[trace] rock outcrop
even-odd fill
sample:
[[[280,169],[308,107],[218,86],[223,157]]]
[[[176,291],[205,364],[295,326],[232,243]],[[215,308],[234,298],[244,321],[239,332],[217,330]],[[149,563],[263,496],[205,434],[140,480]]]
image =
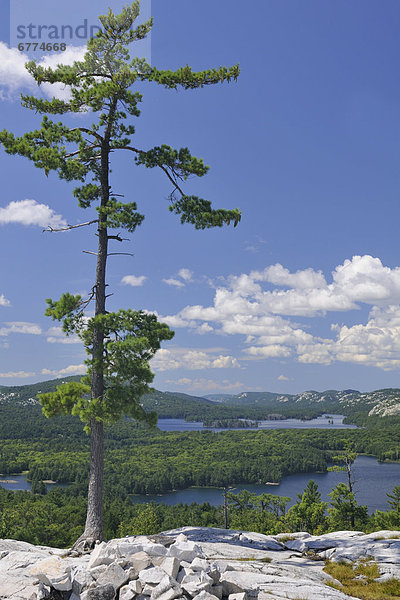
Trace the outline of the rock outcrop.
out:
[[[187,527],[154,536],[128,537],[98,544],[90,554],[78,556],[72,551],[37,546],[12,540],[0,540],[0,600],[156,600],[250,600],[254,598],[260,600],[302,599],[307,600],[343,600],[352,598],[326,584],[333,579],[323,571],[324,560],[328,558],[332,561],[355,561],[366,558],[375,559],[381,572],[381,579],[392,577],[400,578],[400,532],[382,531],[367,535],[362,532],[344,531],[314,537],[307,533],[283,534],[275,536],[219,529]]]

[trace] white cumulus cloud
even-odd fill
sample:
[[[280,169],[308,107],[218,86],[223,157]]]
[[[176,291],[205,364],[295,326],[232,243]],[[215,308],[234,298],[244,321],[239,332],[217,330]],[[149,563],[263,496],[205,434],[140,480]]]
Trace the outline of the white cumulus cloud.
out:
[[[185,284],[181,281],[177,279],[173,278],[169,278],[167,279],[163,279],[162,281],[168,285],[177,287],[179,288],[184,287]]]
[[[144,276],[127,275],[122,278],[121,283],[125,285],[128,285],[134,287],[139,287],[143,285],[147,278],[148,277]]]
[[[26,226],[33,225],[39,226],[45,228],[50,226],[56,228],[66,226],[67,222],[51,208],[47,205],[39,203],[31,199],[27,199],[19,201],[12,201],[5,207],[0,207],[0,224],[18,223]]]
[[[254,280],[267,281],[276,285],[302,289],[315,288],[323,288],[327,286],[326,280],[321,271],[316,272],[310,268],[303,270],[299,270],[294,273],[290,273],[288,269],[284,268],[281,264],[279,264],[269,266],[262,272],[254,272],[250,274]]]
[[[185,281],[190,281],[192,280],[193,272],[190,270],[186,268],[183,268],[179,270],[178,275]]]
[[[0,328],[0,336],[7,336],[11,333],[15,333],[36,335],[40,335],[42,332],[40,326],[34,323],[24,322],[19,322],[5,322],[3,327]]]
[[[37,84],[25,68],[25,64],[30,60],[28,56],[14,48],[10,48],[4,42],[0,42],[0,99],[8,99],[16,97],[17,92],[25,91],[37,93]],[[69,46],[64,53],[44,56],[38,63],[43,66],[48,67],[55,67],[60,63],[67,65],[71,64],[76,60],[82,60],[86,51],[86,47]],[[41,86],[45,94],[50,97],[56,96],[61,99],[65,99],[69,97],[69,92],[65,85],[59,84],[46,84]]]
[[[3,295],[5,294],[0,294],[0,306],[10,306],[11,304],[9,300]]]
[[[151,362],[152,368],[159,372],[178,369],[192,370],[196,370],[228,368],[236,368],[240,366],[236,358],[228,355],[218,354],[216,357],[214,352],[209,352],[201,350],[197,350],[180,348],[175,348],[170,350],[166,349],[159,349]]]
[[[47,332],[47,336],[46,340],[48,343],[52,343],[71,344],[82,343],[82,340],[76,335],[71,335],[67,336],[63,331],[61,327],[51,327]]]
[[[193,273],[190,269],[186,268],[181,268],[178,272],[177,277],[164,278],[162,281],[168,285],[180,288],[184,287],[189,282],[193,281]]]
[[[0,378],[19,378],[23,379],[24,378],[28,378],[33,376],[36,374],[33,372],[29,372],[21,371],[13,372],[9,371],[11,372],[6,372],[0,373]]]
[[[41,374],[46,375],[58,377],[84,374],[87,372],[87,367],[83,364],[76,365],[70,365],[62,369],[58,370],[52,370],[45,368],[42,369]]]
[[[334,361],[362,364],[388,370],[400,367],[400,267],[391,268],[383,265],[379,258],[368,255],[356,255],[334,268],[330,281],[319,271],[308,268],[292,273],[280,264],[268,266],[263,270],[232,276],[216,287],[213,302],[208,306],[188,305],[174,315],[169,315],[160,318],[175,327],[189,328],[200,333],[206,333],[212,330],[218,334],[243,336],[244,347],[243,352],[247,360],[284,359],[291,357],[303,363],[330,364]],[[356,321],[354,325],[334,325],[331,336],[322,338],[312,333],[313,323],[309,320],[305,323],[294,321],[292,317],[325,317],[331,312],[349,312]],[[367,322],[357,322],[357,312],[363,306],[369,306],[370,312]],[[181,361],[174,358],[180,366]]]
[[[185,378],[181,378],[177,380],[168,380],[165,382],[169,385],[183,386],[187,389],[194,391],[200,391],[203,393],[207,392],[228,391],[243,389],[244,385],[243,383],[238,381],[234,382],[227,380],[220,382],[209,379],[201,378],[195,379]]]

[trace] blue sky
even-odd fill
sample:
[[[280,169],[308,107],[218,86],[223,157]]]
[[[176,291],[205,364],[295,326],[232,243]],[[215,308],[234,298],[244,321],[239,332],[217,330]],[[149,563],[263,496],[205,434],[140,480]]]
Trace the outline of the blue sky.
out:
[[[187,146],[212,168],[204,179],[187,181],[185,191],[211,200],[216,207],[238,208],[244,213],[239,227],[200,232],[180,223],[167,209],[170,186],[163,174],[134,167],[130,156],[120,156],[113,163],[114,190],[135,201],[147,219],[124,249],[134,257],[110,257],[108,275],[111,291],[110,308],[129,307],[154,311],[176,331],[173,341],[166,343],[153,361],[156,388],[198,394],[266,390],[292,393],[312,389],[353,388],[365,390],[400,386],[400,256],[398,240],[400,173],[398,162],[400,87],[398,75],[400,5],[395,1],[253,0],[248,4],[229,1],[155,0],[145,5],[155,21],[150,43],[143,50],[155,66],[174,69],[189,63],[195,70],[240,62],[241,74],[237,82],[186,92],[167,91],[153,84],[143,88],[142,114],[136,125],[135,144],[145,149],[164,143],[178,147]],[[93,284],[94,258],[81,250],[96,250],[94,230],[85,229],[56,234],[42,233],[44,224],[66,222],[74,224],[91,219],[90,214],[77,208],[71,186],[34,168],[27,160],[0,152],[3,188],[0,200],[0,385],[15,385],[81,372],[84,355],[79,342],[64,339],[56,325],[44,317],[45,297],[57,298],[62,292],[87,293]],[[12,45],[0,44],[0,127],[19,133],[39,125],[37,116],[19,106],[19,92],[35,89],[24,71],[24,52],[20,52]],[[110,2],[92,4],[75,0],[67,4],[74,26],[86,18],[91,24]],[[58,3],[37,0],[36,23],[51,23],[67,23],[68,12],[59,13]],[[26,0],[11,0],[11,26],[19,24]],[[80,57],[82,39],[69,40],[64,59]],[[8,41],[9,30],[1,29],[2,40]],[[124,3],[113,1],[110,5],[117,11]],[[3,24],[7,1],[1,5]],[[49,65],[59,58],[43,57]]]

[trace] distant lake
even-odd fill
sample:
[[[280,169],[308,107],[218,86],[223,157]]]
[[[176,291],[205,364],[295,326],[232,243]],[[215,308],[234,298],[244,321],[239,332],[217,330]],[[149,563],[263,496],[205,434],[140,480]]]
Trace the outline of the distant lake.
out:
[[[8,490],[17,491],[30,491],[32,485],[28,482],[25,474],[9,474],[7,475],[0,475],[0,486]],[[46,485],[47,490],[50,491],[54,487],[68,487],[68,484],[51,483]]]
[[[400,463],[379,463],[375,457],[367,456],[359,456],[356,460],[353,467],[356,482],[354,487],[357,501],[363,505],[367,505],[370,513],[380,510],[388,510],[386,493],[392,491],[395,486],[400,485]],[[289,496],[292,500],[287,506],[292,506],[297,498],[297,494],[302,492],[310,479],[314,480],[318,485],[323,500],[329,502],[328,493],[340,482],[346,482],[346,474],[342,472],[327,472],[325,473],[304,473],[291,475],[284,477],[279,485],[247,484],[240,484],[235,486],[234,494],[245,488],[255,494],[268,493],[281,496]],[[197,503],[208,502],[215,506],[221,505],[223,501],[222,488],[205,488],[193,487],[183,490],[179,490],[159,495],[150,495],[146,496],[136,495],[132,496],[132,501],[141,503],[153,501],[170,505],[181,503],[189,504],[193,502]]]
[[[380,510],[388,510],[386,493],[392,491],[394,487],[400,485],[400,463],[379,463],[375,457],[367,456],[359,456],[353,465],[356,497],[359,503],[367,505],[370,513]],[[325,473],[305,473],[295,474],[284,477],[279,485],[252,484],[240,484],[235,487],[234,493],[239,492],[242,488],[258,494],[266,493],[293,498],[288,506],[294,505],[298,493],[302,492],[310,478],[318,484],[323,501],[329,501],[328,493],[341,481],[346,482],[345,472],[327,472]],[[132,502],[147,503],[153,501],[170,505],[181,503],[189,504],[193,502],[199,503],[208,502],[216,507],[223,503],[222,488],[207,488],[193,487],[183,490],[179,490],[159,495],[137,495],[131,496]],[[11,480],[16,483],[0,483],[5,489],[14,490],[30,490],[30,484],[26,479],[26,475],[12,475],[0,476],[0,480]],[[55,486],[65,487],[69,484],[47,484],[48,490]]]
[[[282,420],[266,420],[258,421],[260,425],[256,428],[205,428],[201,422],[190,422],[183,419],[158,419],[158,428],[163,431],[189,431],[210,430],[215,432],[231,430],[249,431],[271,429],[305,429],[309,428],[316,429],[351,429],[358,428],[354,425],[343,424],[344,415],[336,414],[325,415],[309,420],[304,421],[300,419],[289,418]],[[332,425],[328,421],[333,421]]]

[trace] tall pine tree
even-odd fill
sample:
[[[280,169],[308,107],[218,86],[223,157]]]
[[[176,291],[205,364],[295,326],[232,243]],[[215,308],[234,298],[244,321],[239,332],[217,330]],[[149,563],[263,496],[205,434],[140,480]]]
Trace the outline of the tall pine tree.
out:
[[[96,540],[101,540],[103,531],[102,501],[103,479],[103,424],[117,420],[124,414],[154,423],[155,415],[145,413],[138,402],[154,378],[148,362],[160,346],[161,342],[172,338],[173,332],[153,316],[142,311],[124,310],[109,313],[106,309],[106,269],[110,240],[123,242],[119,233],[109,233],[117,229],[132,232],[144,221],[134,202],[120,202],[112,191],[110,180],[110,154],[118,151],[131,153],[136,164],[151,168],[161,168],[172,185],[169,210],[180,216],[181,223],[190,223],[198,230],[232,223],[236,226],[241,216],[238,210],[213,209],[209,201],[185,193],[181,185],[191,175],[204,176],[208,168],[186,148],[176,149],[166,145],[145,149],[135,147],[130,140],[135,131],[131,117],[138,117],[142,94],[134,86],[143,82],[153,82],[170,89],[182,88],[187,90],[236,79],[239,73],[238,66],[193,72],[188,65],[175,71],[160,70],[147,64],[145,60],[131,57],[129,50],[131,44],[146,37],[152,26],[152,20],[137,26],[133,24],[139,15],[139,2],[135,1],[116,16],[110,9],[108,14],[100,17],[101,29],[88,43],[84,59],[70,66],[60,65],[53,69],[30,62],[25,66],[38,85],[61,83],[70,89],[70,98],[49,100],[31,95],[22,95],[22,106],[44,115],[40,128],[18,137],[7,131],[0,132],[0,141],[7,153],[25,156],[46,173],[56,171],[60,179],[79,182],[73,193],[82,209],[95,208],[95,214],[85,224],[97,226],[98,245],[96,273],[91,295],[87,298],[66,293],[58,300],[47,299],[47,315],[62,322],[65,334],[78,334],[83,341],[88,357],[86,361],[88,371],[81,383],[73,382],[58,387],[55,393],[41,394],[40,399],[45,415],[72,414],[80,416],[91,438],[91,455],[86,526],[76,545],[92,546]],[[47,115],[67,115],[73,113],[88,114],[88,125],[71,127],[61,121],[54,121]],[[92,300],[95,305],[94,316],[88,319],[84,311]]]

